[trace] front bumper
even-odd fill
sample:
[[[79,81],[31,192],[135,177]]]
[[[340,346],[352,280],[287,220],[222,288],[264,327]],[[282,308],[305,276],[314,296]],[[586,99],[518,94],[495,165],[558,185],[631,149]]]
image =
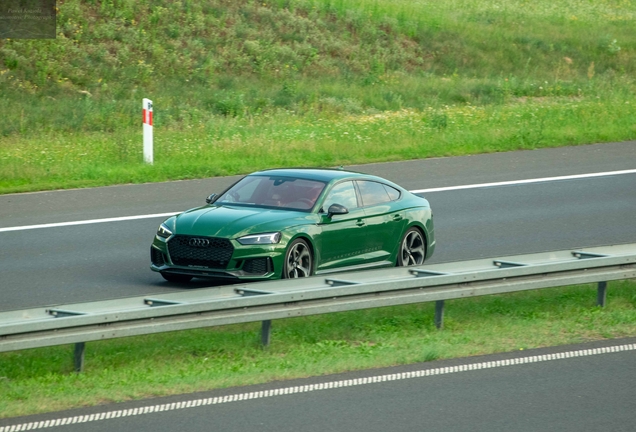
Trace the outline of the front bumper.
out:
[[[279,279],[282,272],[285,244],[249,246],[242,245],[233,239],[214,239],[198,236],[172,236],[165,239],[156,235],[151,246],[151,270],[158,272],[164,272],[204,278],[252,280],[262,280]],[[222,246],[209,246],[209,242],[204,242],[205,246],[201,246],[200,239],[211,240],[222,240]],[[184,245],[183,238],[192,239],[195,246]],[[226,249],[219,251],[205,250],[214,247],[222,247]],[[177,240],[181,239],[181,246],[175,247]]]

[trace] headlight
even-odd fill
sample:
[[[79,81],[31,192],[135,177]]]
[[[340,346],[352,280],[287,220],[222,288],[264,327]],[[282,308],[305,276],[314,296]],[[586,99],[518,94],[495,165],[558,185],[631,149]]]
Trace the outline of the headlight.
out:
[[[256,245],[271,244],[275,244],[279,242],[281,238],[281,232],[276,232],[272,233],[267,233],[244,236],[236,240],[241,244],[244,245]]]
[[[157,236],[158,236],[165,239],[169,237],[173,234],[170,230],[165,224],[161,224],[159,228],[158,227]]]

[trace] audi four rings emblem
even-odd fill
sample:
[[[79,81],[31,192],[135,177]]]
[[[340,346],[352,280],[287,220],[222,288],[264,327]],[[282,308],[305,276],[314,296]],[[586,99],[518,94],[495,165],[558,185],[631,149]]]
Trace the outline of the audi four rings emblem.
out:
[[[210,241],[208,239],[198,238],[193,238],[188,241],[189,246],[195,247],[199,247],[204,248],[202,247],[207,247],[210,245]]]

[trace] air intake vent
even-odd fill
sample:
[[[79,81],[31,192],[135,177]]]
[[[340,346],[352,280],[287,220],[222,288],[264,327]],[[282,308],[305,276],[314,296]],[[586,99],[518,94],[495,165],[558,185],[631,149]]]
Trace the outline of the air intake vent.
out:
[[[191,266],[222,269],[226,268],[233,254],[233,247],[230,241],[227,239],[204,237],[177,235],[168,241],[168,248],[171,260],[175,265],[186,266]]]
[[[166,261],[165,256],[162,252],[157,249],[153,247],[151,247],[151,260],[152,264],[158,267],[160,267],[166,264]]]
[[[246,260],[243,266],[243,271],[247,273],[258,275],[263,275],[268,273],[272,271],[272,265],[271,260],[268,256],[263,258],[259,258],[251,259]]]

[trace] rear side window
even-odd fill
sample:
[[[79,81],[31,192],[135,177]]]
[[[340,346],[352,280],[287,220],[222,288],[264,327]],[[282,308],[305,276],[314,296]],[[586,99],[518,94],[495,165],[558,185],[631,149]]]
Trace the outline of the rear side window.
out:
[[[373,181],[356,181],[361,194],[363,206],[370,206],[390,202],[398,199],[400,195],[399,191],[389,186]]]
[[[399,199],[401,195],[400,191],[392,187],[387,185],[383,185],[389,196],[392,202]]]

